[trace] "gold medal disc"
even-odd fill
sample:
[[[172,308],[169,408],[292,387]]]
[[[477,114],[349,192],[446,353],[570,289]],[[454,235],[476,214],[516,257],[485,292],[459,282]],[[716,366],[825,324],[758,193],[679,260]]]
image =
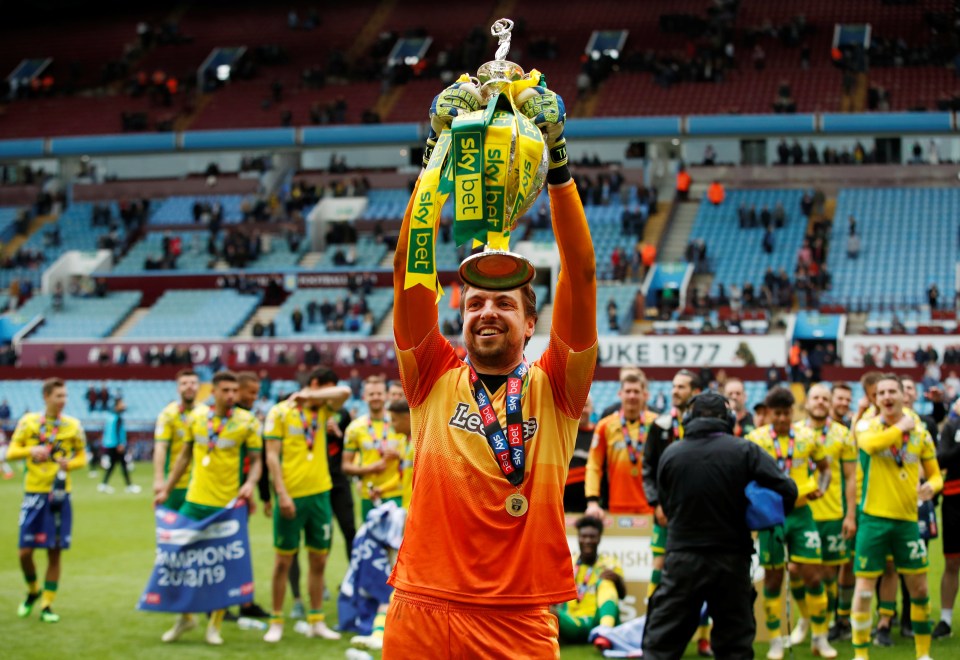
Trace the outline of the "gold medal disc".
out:
[[[202,466],[205,467],[209,466],[211,459],[209,454],[205,455],[202,461]]]
[[[519,493],[513,493],[506,498],[505,505],[505,509],[511,516],[518,517],[525,515],[529,507],[529,503],[525,496]]]
[[[308,461],[312,461],[314,457],[313,453],[311,452],[310,451],[307,455],[307,459]]]

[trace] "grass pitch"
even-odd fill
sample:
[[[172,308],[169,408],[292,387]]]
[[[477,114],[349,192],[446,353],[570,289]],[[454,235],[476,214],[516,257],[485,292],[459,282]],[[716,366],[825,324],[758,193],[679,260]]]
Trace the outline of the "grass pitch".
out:
[[[142,613],[134,609],[150,573],[155,547],[148,464],[139,464],[132,477],[144,490],[138,495],[123,493],[119,476],[112,479],[118,493],[107,496],[96,491],[97,480],[87,478],[86,472],[75,473],[73,500],[74,520],[73,547],[63,555],[63,571],[54,608],[63,618],[55,625],[39,623],[37,608],[29,619],[17,619],[15,608],[26,592],[17,558],[17,524],[23,486],[20,478],[0,483],[0,657],[18,659],[69,657],[106,659],[155,658],[238,658],[242,657],[326,659],[344,658],[349,645],[349,635],[339,643],[307,638],[293,631],[293,621],[287,617],[285,639],[278,645],[264,644],[260,630],[240,630],[234,623],[223,624],[224,647],[214,648],[203,644],[201,628],[188,634],[172,646],[160,642],[160,635],[173,623],[174,615]],[[250,523],[257,603],[270,610],[269,588],[273,557],[270,520],[258,509]],[[348,567],[342,537],[337,530],[326,574],[333,591]],[[934,542],[931,552],[931,598],[935,617],[939,617],[939,578],[943,567],[939,542]],[[894,634],[896,645],[890,649],[872,649],[871,658],[907,660],[914,657],[913,643]],[[940,660],[960,657],[960,641],[952,639],[933,643],[933,657]],[[563,647],[563,660],[602,657],[590,647]],[[329,623],[336,623],[336,598],[323,603]],[[849,642],[837,645],[842,660],[854,656]],[[46,564],[44,551],[35,554],[41,583]],[[808,648],[795,649],[795,660],[812,658]],[[757,657],[764,657],[765,645],[757,644]],[[689,650],[686,657],[697,657]]]

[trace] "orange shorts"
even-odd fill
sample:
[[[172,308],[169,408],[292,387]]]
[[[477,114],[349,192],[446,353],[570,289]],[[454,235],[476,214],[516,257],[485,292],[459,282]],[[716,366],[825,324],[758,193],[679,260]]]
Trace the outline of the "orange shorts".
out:
[[[382,660],[437,659],[560,659],[557,620],[546,606],[522,607],[473,606],[396,590],[387,614]]]

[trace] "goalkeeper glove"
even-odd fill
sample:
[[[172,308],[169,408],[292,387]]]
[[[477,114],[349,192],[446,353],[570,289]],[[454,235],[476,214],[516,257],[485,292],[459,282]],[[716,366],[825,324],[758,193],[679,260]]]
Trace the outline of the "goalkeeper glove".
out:
[[[564,127],[566,116],[565,106],[562,98],[554,92],[543,86],[536,86],[524,90],[517,95],[516,103],[520,111],[541,129],[547,146],[550,158],[549,168],[553,169],[567,164],[568,160],[564,132]]]
[[[454,118],[464,113],[480,110],[482,106],[482,101],[479,91],[466,75],[462,75],[458,81],[445,89],[433,99],[429,110],[430,122],[430,133],[427,138],[424,153],[423,166],[427,167],[438,137],[442,130],[451,126]]]

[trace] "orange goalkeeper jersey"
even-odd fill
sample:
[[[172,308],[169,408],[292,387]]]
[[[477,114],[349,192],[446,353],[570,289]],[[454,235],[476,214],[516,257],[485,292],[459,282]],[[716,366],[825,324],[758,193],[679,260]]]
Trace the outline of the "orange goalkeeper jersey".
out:
[[[554,224],[561,247],[562,274],[558,281],[550,343],[541,358],[531,364],[521,402],[526,458],[525,478],[519,490],[529,501],[529,511],[515,518],[504,509],[508,496],[518,491],[505,478],[483,433],[483,422],[470,385],[470,371],[436,327],[437,312],[432,292],[402,289],[402,270],[394,276],[399,312],[394,317],[401,376],[410,408],[416,455],[413,479],[413,493],[404,538],[390,583],[399,589],[421,595],[481,605],[538,605],[564,602],[576,598],[564,525],[563,500],[564,485],[582,410],[588,394],[597,355],[595,319],[595,287],[590,267],[578,272],[565,264],[592,265],[592,245],[574,185],[551,189]],[[490,395],[502,427],[506,428],[505,400],[506,384]],[[400,243],[395,267],[401,269],[406,246]],[[582,309],[575,315],[577,300]],[[409,208],[403,224],[409,223]]]
[[[585,493],[587,497],[599,497],[601,493],[601,482],[605,471],[608,479],[609,499],[606,505],[611,513],[653,514],[644,492],[642,474],[643,445],[650,427],[657,417],[655,413],[644,411],[640,419],[628,423],[627,427],[635,447],[635,463],[630,460],[630,452],[625,440],[619,411],[600,420],[597,425],[591,446],[586,471]]]

